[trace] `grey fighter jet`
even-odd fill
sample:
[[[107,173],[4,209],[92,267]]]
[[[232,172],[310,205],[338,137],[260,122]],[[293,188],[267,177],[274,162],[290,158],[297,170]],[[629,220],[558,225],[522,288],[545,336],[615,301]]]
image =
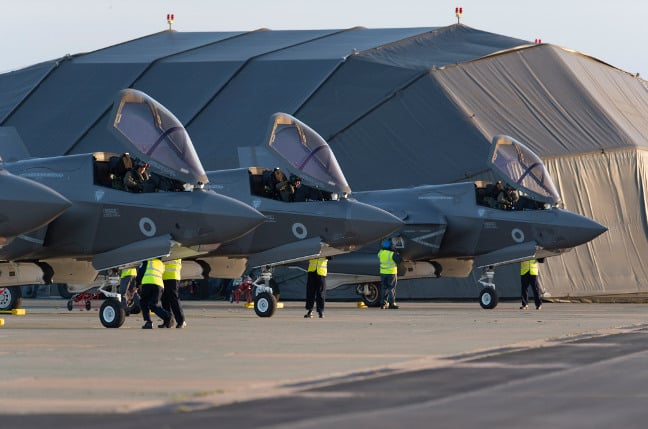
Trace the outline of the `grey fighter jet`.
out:
[[[405,226],[390,239],[403,258],[398,274],[401,279],[436,277],[468,277],[476,266],[484,271],[478,283],[483,287],[480,293],[480,305],[487,309],[495,308],[499,300],[495,289],[493,268],[499,265],[558,255],[576,246],[586,243],[605,232],[607,228],[588,218],[559,208],[561,200],[555,186],[542,161],[527,147],[510,137],[500,135],[493,138],[488,164],[500,180],[505,195],[498,201],[497,186],[482,181],[353,193],[357,200],[383,208],[404,220]],[[368,306],[380,305],[380,286],[377,257],[379,242],[358,251],[337,257],[330,262],[328,267],[327,286],[333,288],[343,284],[356,284],[356,289]],[[506,195],[515,196],[507,200]]]
[[[32,232],[20,235],[0,249],[0,273],[14,273],[11,277],[1,277],[0,287],[27,284],[59,283],[92,284],[99,271],[116,267],[129,266],[154,257],[184,258],[212,251],[225,242],[239,238],[266,221],[265,216],[253,208],[237,200],[203,188],[208,179],[187,133],[175,116],[147,95],[135,90],[123,90],[115,101],[109,127],[125,142],[135,142],[128,154],[101,152],[45,158],[26,159],[4,164],[5,168],[13,174],[36,181],[66,197],[73,204],[52,222]],[[122,177],[133,162],[150,171],[151,179],[141,184],[141,192],[128,192]],[[101,322],[111,327],[121,326],[125,317],[119,301],[106,300],[100,311]],[[19,288],[6,288],[5,293],[19,294]],[[15,306],[16,299],[6,299]]]
[[[205,270],[204,274],[219,278],[238,278],[247,270],[260,266],[264,284],[255,288],[255,312],[262,317],[271,317],[276,307],[273,291],[268,288],[271,267],[317,256],[331,256],[348,252],[392,234],[404,224],[401,220],[382,209],[351,199],[351,190],[329,145],[313,130],[292,116],[284,113],[276,113],[271,118],[267,140],[264,149],[258,147],[257,159],[264,153],[275,163],[268,167],[251,167],[208,172],[209,187],[218,192],[241,200],[255,207],[271,220],[249,234],[225,244],[207,255],[194,258]],[[189,269],[190,262],[184,260],[182,270]]]

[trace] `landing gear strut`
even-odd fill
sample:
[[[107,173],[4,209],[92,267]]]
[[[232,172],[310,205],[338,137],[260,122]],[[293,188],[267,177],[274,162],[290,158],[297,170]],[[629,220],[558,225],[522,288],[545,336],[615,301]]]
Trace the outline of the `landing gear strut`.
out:
[[[254,296],[254,305],[255,313],[260,317],[271,317],[274,313],[277,307],[277,299],[273,293],[273,289],[271,285],[272,275],[271,268],[267,267],[261,269],[261,272],[258,278],[254,281],[252,285]]]
[[[481,276],[478,281],[483,287],[480,293],[479,298],[480,306],[484,309],[492,309],[496,307],[498,303],[498,297],[497,293],[495,289],[495,285],[493,281],[495,273],[492,266],[489,266],[484,268]]]

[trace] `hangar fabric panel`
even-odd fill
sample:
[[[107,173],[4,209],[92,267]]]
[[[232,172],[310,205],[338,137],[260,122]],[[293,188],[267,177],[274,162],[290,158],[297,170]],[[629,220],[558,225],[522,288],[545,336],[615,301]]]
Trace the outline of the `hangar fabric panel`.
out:
[[[487,179],[486,160],[492,136],[507,133],[530,147],[543,158],[560,189],[565,208],[591,217],[609,228],[608,233],[560,257],[549,258],[541,268],[541,284],[550,297],[571,297],[648,292],[648,273],[641,261],[648,249],[645,151],[648,146],[648,90],[643,80],[586,55],[549,44],[536,44],[455,24],[444,27],[388,29],[361,28],[317,30],[183,33],[165,31],[88,53],[69,56],[0,75],[0,126],[14,127],[33,156],[126,150],[108,131],[106,122],[115,94],[126,86],[142,90],[162,103],[185,124],[206,170],[236,168],[248,160],[249,149],[265,141],[269,117],[278,110],[294,115],[320,133],[331,145],[353,191]],[[465,279],[431,279],[400,282],[398,292],[399,298],[476,297],[477,272]],[[515,265],[497,269],[496,283],[501,297],[519,297],[519,271]],[[282,297],[303,297],[303,280],[291,279],[281,285]],[[275,278],[292,279],[294,272],[284,274],[278,268]]]

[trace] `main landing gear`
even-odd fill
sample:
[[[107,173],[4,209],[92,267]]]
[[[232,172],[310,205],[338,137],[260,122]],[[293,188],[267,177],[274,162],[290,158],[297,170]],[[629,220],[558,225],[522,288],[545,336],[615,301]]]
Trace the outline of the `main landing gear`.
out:
[[[478,281],[483,287],[479,294],[479,298],[480,306],[484,309],[492,309],[496,307],[498,303],[498,297],[497,293],[495,289],[495,285],[493,281],[495,273],[492,266],[489,266],[484,268],[481,276]]]

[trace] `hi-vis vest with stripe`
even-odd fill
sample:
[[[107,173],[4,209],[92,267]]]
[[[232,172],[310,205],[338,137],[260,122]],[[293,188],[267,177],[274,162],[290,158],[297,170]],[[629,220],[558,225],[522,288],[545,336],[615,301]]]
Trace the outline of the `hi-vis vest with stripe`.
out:
[[[146,270],[142,279],[141,284],[154,284],[160,287],[164,287],[163,279],[164,267],[164,263],[159,259],[153,259],[148,261],[146,266]]]
[[[536,259],[531,259],[533,260],[525,261],[521,262],[520,269],[520,274],[523,275],[527,273],[530,273],[530,275],[537,276],[539,272],[539,267],[538,263]]]
[[[164,266],[163,280],[181,280],[181,259],[174,259],[176,260],[167,261]]]
[[[318,276],[327,276],[327,270],[328,258],[317,258],[315,259],[310,259],[309,261],[308,272],[313,272],[317,271]]]
[[[120,277],[122,278],[127,277],[133,277],[137,276],[137,269],[135,268],[129,268],[121,271]]]
[[[385,249],[381,249],[378,253],[378,257],[380,262],[380,274],[397,274],[397,265],[393,259],[394,252],[390,250]]]

